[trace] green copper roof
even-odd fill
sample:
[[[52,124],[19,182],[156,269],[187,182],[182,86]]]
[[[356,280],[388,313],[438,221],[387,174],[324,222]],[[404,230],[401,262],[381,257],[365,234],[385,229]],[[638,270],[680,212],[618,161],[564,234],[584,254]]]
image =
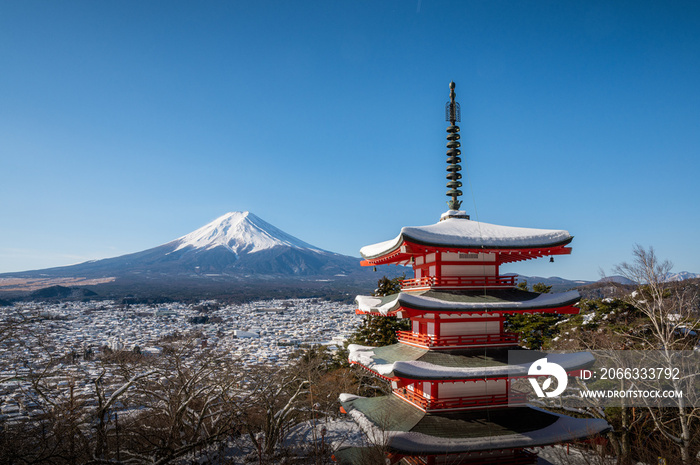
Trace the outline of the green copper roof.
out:
[[[371,398],[347,396],[341,404],[351,417],[370,435],[380,435],[390,450],[411,455],[437,454],[495,450],[506,448],[532,447],[563,442],[586,437],[609,430],[609,425],[604,420],[592,419],[577,419],[531,407],[515,407],[480,409],[449,413],[425,413],[392,394],[387,396]]]
[[[527,291],[516,288],[510,288],[506,289],[490,289],[468,290],[429,290],[419,291],[412,294],[439,299],[444,301],[453,302],[472,302],[477,303],[500,302],[522,302],[531,300],[536,298],[542,294]]]
[[[556,421],[557,417],[545,412],[524,407],[509,408],[485,410],[475,410],[457,413],[439,415],[427,414],[411,429],[412,432],[421,433],[431,436],[446,438],[474,438],[487,436],[491,437],[531,431],[543,428],[552,424]]]
[[[546,411],[524,407],[470,410],[452,413],[426,413],[414,407],[393,394],[385,396],[369,398],[360,397],[342,404],[346,410],[357,409],[376,426],[385,431],[414,432],[442,438],[472,438],[496,436],[534,431],[553,424],[559,417]]]
[[[347,409],[356,409],[363,413],[374,425],[386,431],[416,432],[442,438],[470,438],[520,433],[541,429],[554,423],[559,417],[547,412],[526,407],[518,407],[495,409],[484,409],[442,414],[426,413],[412,406],[395,395],[391,395],[371,398],[358,398],[342,404]]]
[[[536,360],[546,357],[551,361],[560,365],[568,372],[590,367],[596,361],[591,354],[586,352],[551,354],[519,348],[495,347],[436,351],[418,348],[399,343],[393,345],[378,347],[361,346],[353,344],[349,345],[349,361],[357,363],[382,376],[402,378],[406,380],[433,380],[437,381],[479,379],[491,379],[527,376],[529,365]],[[518,364],[508,364],[508,356],[511,351],[519,351]]]
[[[390,431],[410,431],[426,414],[422,411],[412,406],[395,395],[390,393],[390,395],[370,398],[360,397],[342,405],[347,409],[357,409],[363,413],[372,423],[382,429]]]
[[[508,364],[508,351],[517,350],[528,350],[517,347],[499,348],[483,348],[450,350],[432,351],[398,343],[391,345],[375,348],[373,359],[376,363],[393,363],[399,361],[419,361],[446,367],[481,367],[504,366]],[[528,351],[528,355],[532,356],[533,360],[547,355],[537,351]]]

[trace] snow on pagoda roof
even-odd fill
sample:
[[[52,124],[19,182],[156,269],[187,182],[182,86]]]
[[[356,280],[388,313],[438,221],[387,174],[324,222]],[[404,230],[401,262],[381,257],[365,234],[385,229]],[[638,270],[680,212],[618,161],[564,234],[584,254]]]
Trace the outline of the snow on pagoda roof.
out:
[[[374,398],[341,395],[341,402],[346,411],[368,436],[370,440],[380,440],[390,448],[404,453],[421,454],[441,454],[542,446],[586,438],[609,430],[610,426],[605,420],[573,418],[530,406],[467,412],[445,416],[438,414],[425,414],[393,395]],[[443,430],[452,434],[442,434]]]
[[[566,230],[558,230],[536,229],[495,225],[456,217],[447,217],[438,223],[426,226],[408,227],[403,227],[399,235],[394,239],[363,247],[359,251],[365,259],[375,258],[386,254],[400,247],[405,240],[417,244],[443,247],[468,248],[507,248],[511,249],[552,247],[566,244],[574,238]]]
[[[349,361],[357,363],[383,376],[422,380],[433,380],[476,379],[527,376],[531,363],[543,354],[532,350],[532,362],[514,365],[495,359],[490,360],[491,366],[484,366],[484,349],[480,349],[480,354],[473,356],[456,355],[447,353],[435,354],[431,351],[400,344],[381,347],[373,347],[350,344],[348,348],[349,352]],[[568,372],[575,371],[589,367],[596,361],[590,352],[575,352],[577,353],[546,354],[547,361],[558,364]],[[469,354],[468,350],[462,352]]]
[[[571,305],[580,299],[580,294],[575,290],[562,293],[551,294],[547,293],[540,294],[533,298],[533,293],[522,291],[517,293],[524,295],[520,299],[516,297],[504,298],[516,292],[512,290],[496,291],[486,293],[482,290],[478,293],[456,293],[431,291],[420,293],[402,292],[385,297],[361,296],[355,296],[359,311],[377,313],[386,315],[403,307],[429,311],[453,312],[462,310],[466,312],[473,311],[522,311],[551,308],[556,308]]]

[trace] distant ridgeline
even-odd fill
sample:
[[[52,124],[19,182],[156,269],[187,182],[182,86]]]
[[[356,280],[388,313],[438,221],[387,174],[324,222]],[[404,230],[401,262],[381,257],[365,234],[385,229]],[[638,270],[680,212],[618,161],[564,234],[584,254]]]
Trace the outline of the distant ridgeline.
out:
[[[383,267],[378,272],[360,267],[357,259],[318,248],[284,232],[249,212],[231,212],[188,234],[168,243],[143,251],[112,258],[91,261],[75,265],[14,273],[0,274],[0,292],[13,298],[21,297],[39,299],[136,296],[161,297],[180,299],[195,295],[214,295],[248,300],[263,297],[336,297],[354,292],[373,284],[384,274],[391,276],[400,274],[395,268]],[[56,285],[83,291],[53,289],[36,294],[27,292]]]

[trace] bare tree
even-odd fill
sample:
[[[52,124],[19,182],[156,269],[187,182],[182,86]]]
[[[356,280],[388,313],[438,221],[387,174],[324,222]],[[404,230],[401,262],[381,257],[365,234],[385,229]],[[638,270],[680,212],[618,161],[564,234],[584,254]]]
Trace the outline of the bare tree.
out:
[[[274,455],[275,449],[284,436],[285,432],[294,422],[294,417],[304,408],[303,401],[309,393],[310,380],[306,379],[305,374],[299,370],[281,369],[273,369],[262,366],[246,373],[245,383],[247,394],[238,404],[244,429],[257,451],[261,463]]]
[[[279,463],[283,455],[294,455],[297,461],[302,455],[308,463],[330,463],[333,451],[326,435],[326,420],[339,415],[338,395],[345,390],[355,390],[356,381],[351,370],[346,368],[334,370],[331,355],[322,349],[311,349],[297,355],[293,363],[286,367],[259,366],[245,372],[244,387],[245,394],[236,405],[240,410],[241,429],[255,448],[259,463]],[[308,431],[307,441],[289,448],[284,443],[292,431]]]
[[[639,284],[636,291],[623,298],[646,317],[647,326],[644,331],[636,331],[627,335],[647,348],[660,351],[667,368],[674,368],[677,360],[672,351],[692,349],[698,339],[694,336],[700,329],[700,323],[698,319],[698,291],[696,287],[668,281],[673,264],[669,261],[659,259],[652,248],[646,249],[636,244],[633,253],[633,260],[629,263],[625,262],[615,267],[614,272]],[[681,397],[678,401],[677,414],[669,418],[667,409],[647,408],[659,433],[678,448],[682,462],[686,464],[692,462],[691,451],[692,443],[697,440],[697,432],[692,431],[697,428],[700,417],[700,408],[692,407],[691,400]],[[698,373],[692,373],[681,379],[670,379],[671,385],[677,391],[683,389],[683,384],[693,386]],[[692,388],[688,393],[697,395],[696,389]]]
[[[240,398],[240,364],[227,354],[201,350],[185,343],[171,346],[159,356],[144,356],[129,352],[114,352],[89,363],[57,355],[50,343],[37,331],[15,335],[14,351],[4,353],[15,358],[12,362],[17,371],[8,382],[17,383],[16,394],[35,405],[31,418],[4,424],[0,421],[0,463],[27,464],[104,464],[117,462],[124,464],[167,464],[188,454],[195,454],[229,440],[236,433],[238,410],[234,407]]]
[[[95,432],[94,439],[93,460],[97,462],[104,460],[107,455],[108,443],[108,427],[112,430],[110,422],[113,417],[112,413],[116,403],[120,402],[123,408],[126,404],[123,398],[127,396],[127,392],[134,387],[141,380],[155,374],[156,370],[144,368],[129,371],[128,377],[117,384],[106,387],[103,381],[108,369],[103,367],[101,372],[98,377],[93,380],[95,396],[97,399],[97,404],[92,410],[92,414]]]
[[[4,355],[0,360],[0,368],[6,374],[0,381],[4,388],[10,389],[15,400],[24,405],[25,415],[8,422],[0,422],[0,456],[10,463],[83,463],[89,456],[89,433],[83,428],[86,402],[76,392],[76,375],[72,372],[65,372],[71,362],[59,352],[56,347],[37,326],[46,318],[37,315],[32,308],[20,308],[16,313],[4,316],[0,329],[0,346]]]
[[[620,350],[636,348],[630,345],[627,328],[633,318],[629,317],[630,306],[619,300],[582,300],[580,304],[582,312],[590,316],[604,314],[606,324],[577,325],[570,329],[570,338],[558,342],[555,347],[561,350],[595,350],[597,359],[605,358],[607,366],[623,366],[618,356]],[[638,450],[633,450],[634,435],[645,416],[629,406],[626,398],[620,398],[620,408],[607,409],[603,407],[604,400],[593,396],[584,397],[588,406],[577,409],[582,414],[608,421],[614,428],[606,434],[619,465],[625,465],[636,462],[633,457]],[[580,391],[589,391],[588,385],[580,378],[575,378],[574,383]],[[617,380],[618,390],[623,391],[629,388],[629,381],[622,378]]]
[[[637,291],[622,298],[648,318],[650,339],[646,340],[645,335],[629,335],[637,340],[651,344],[651,348],[662,350],[677,350],[692,349],[696,341],[692,334],[693,330],[700,330],[700,323],[698,319],[698,291],[697,287],[675,282],[669,282],[670,274],[673,264],[667,260],[662,261],[657,257],[653,248],[646,249],[635,244],[632,263],[624,262],[614,267],[614,272],[638,284]]]
[[[120,426],[112,425],[108,441],[117,452],[120,462],[126,464],[146,464],[163,465],[183,456],[201,451],[226,441],[235,433],[237,425],[236,413],[233,404],[237,402],[240,377],[238,362],[226,354],[197,348],[188,343],[167,347],[162,355],[155,357],[145,357],[143,361],[143,374],[132,377],[128,380],[134,382],[134,388],[129,403],[138,410],[125,409],[120,417]]]

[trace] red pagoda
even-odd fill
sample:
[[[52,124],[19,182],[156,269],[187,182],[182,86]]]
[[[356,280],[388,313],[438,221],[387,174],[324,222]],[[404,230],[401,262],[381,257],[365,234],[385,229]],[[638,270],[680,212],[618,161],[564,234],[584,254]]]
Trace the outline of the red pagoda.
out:
[[[574,305],[580,297],[577,291],[555,294],[539,294],[516,288],[515,276],[500,276],[500,266],[505,263],[570,253],[569,243],[574,239],[567,231],[508,227],[474,221],[461,209],[459,129],[460,109],[455,99],[454,83],[450,83],[450,100],[446,106],[447,134],[447,169],[449,209],[436,224],[418,227],[404,227],[396,238],[361,248],[364,266],[391,264],[412,266],[415,278],[403,280],[401,292],[383,297],[357,296],[358,313],[410,319],[410,331],[398,331],[398,344],[381,347],[349,346],[350,361],[391,384],[392,393],[386,396],[370,398],[341,394],[342,410],[350,415],[372,440],[385,447],[390,463],[423,464],[486,464],[515,465],[536,463],[538,457],[527,449],[585,438],[609,430],[609,425],[603,420],[573,418],[529,406],[526,395],[512,390],[513,378],[528,376],[528,367],[508,365],[508,350],[521,350],[517,334],[504,331],[505,315],[517,313],[544,313],[573,314],[579,311]],[[570,373],[589,366],[595,361],[589,353],[550,355],[550,359]],[[364,448],[346,448],[336,455],[341,463],[367,463]],[[533,361],[545,355],[531,350]]]

